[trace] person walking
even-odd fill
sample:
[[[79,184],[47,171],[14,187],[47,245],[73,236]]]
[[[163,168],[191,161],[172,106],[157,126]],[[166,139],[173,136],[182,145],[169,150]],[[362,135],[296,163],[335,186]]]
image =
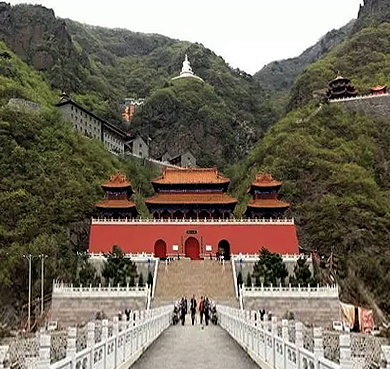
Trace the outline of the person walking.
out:
[[[182,297],[180,305],[180,311],[182,324],[184,327],[185,323],[186,309],[187,309],[186,306],[186,300]]]
[[[206,326],[208,326],[210,317],[210,303],[208,297],[206,297],[204,301],[204,314]]]
[[[192,299],[191,297],[190,305],[190,309],[191,315],[192,325],[195,325],[195,317],[196,313],[197,303],[195,296],[195,294],[194,293]]]
[[[200,301],[199,305],[200,319],[201,328],[204,329],[204,300],[202,295]]]

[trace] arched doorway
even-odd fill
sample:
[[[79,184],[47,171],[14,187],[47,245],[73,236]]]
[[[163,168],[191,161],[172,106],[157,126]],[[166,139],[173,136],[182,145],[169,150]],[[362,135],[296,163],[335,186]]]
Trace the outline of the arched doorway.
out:
[[[221,240],[218,244],[218,251],[219,253],[224,255],[224,260],[230,260],[230,245],[228,241],[226,240]]]
[[[155,244],[154,249],[154,253],[156,258],[163,258],[163,259],[167,257],[167,248],[166,244],[163,240],[159,239]]]
[[[193,260],[200,260],[200,250],[199,243],[197,239],[193,237],[191,237],[187,239],[185,243],[185,255]]]

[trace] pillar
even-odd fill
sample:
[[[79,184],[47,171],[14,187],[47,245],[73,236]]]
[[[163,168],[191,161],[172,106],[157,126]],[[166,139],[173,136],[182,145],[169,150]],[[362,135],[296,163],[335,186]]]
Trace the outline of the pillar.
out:
[[[72,364],[71,364],[73,368],[75,367],[76,351],[76,345],[77,329],[73,327],[69,327],[68,330],[67,344],[66,353],[66,357],[70,359]]]
[[[296,322],[295,325],[295,343],[298,349],[299,348],[303,348],[304,341],[303,338],[303,326],[302,322]]]
[[[288,342],[289,340],[288,324],[288,320],[284,319],[283,321],[282,319],[282,337],[284,341]]]
[[[276,364],[276,355],[275,348],[276,350],[275,343],[275,337],[277,337],[277,317],[273,316],[272,319],[271,323],[272,341],[272,364],[275,368]]]
[[[51,336],[43,333],[42,332],[39,338],[39,357],[37,365],[37,369],[45,369],[50,367],[50,352],[51,340]],[[76,353],[76,350],[74,350],[74,357]],[[74,344],[76,344],[76,342],[74,339]]]
[[[103,342],[107,341],[108,337],[108,320],[106,319],[105,318],[102,322],[102,334],[101,339],[102,337],[102,342]]]
[[[321,327],[318,327],[314,328],[314,357],[316,368],[319,368],[319,360],[324,357],[323,337],[323,331]]]
[[[353,369],[353,365],[351,357],[351,340],[350,335],[340,335],[339,340],[340,338],[340,369]]]
[[[87,326],[88,333],[87,334],[87,346],[88,348],[92,348],[95,344],[95,323],[93,322],[89,322]]]
[[[7,345],[3,346],[0,346],[0,369],[5,369],[9,368],[8,364],[9,364],[8,360],[9,352],[9,346]]]

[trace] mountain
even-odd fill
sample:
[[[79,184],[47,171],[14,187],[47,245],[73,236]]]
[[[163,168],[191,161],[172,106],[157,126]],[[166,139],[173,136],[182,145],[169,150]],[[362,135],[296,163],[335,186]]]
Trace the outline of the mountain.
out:
[[[152,190],[149,179],[157,174],[133,162],[123,161],[112,155],[108,151],[99,141],[88,138],[74,131],[70,123],[64,121],[53,104],[56,100],[56,95],[38,72],[19,59],[4,43],[0,42],[0,248],[0,338],[2,334],[3,324],[8,324],[6,330],[16,326],[17,320],[27,311],[22,309],[28,298],[26,279],[28,275],[28,268],[23,255],[32,254],[36,256],[42,254],[48,255],[45,271],[46,294],[50,290],[53,280],[58,278],[70,281],[76,277],[80,260],[77,253],[86,251],[88,245],[89,221],[94,211],[93,204],[104,196],[100,184],[119,170],[131,177],[139,202],[139,210],[143,209],[142,195],[150,195]],[[33,298],[39,295],[40,269],[38,256],[32,259]]]
[[[269,93],[276,98],[280,105],[281,113],[285,109],[289,93],[296,78],[308,65],[318,60],[325,55],[334,47],[346,39],[350,34],[355,23],[355,20],[351,20],[348,24],[337,30],[332,30],[322,37],[317,43],[306,50],[298,57],[272,62],[262,68],[261,70],[254,74],[253,78]]]
[[[152,95],[164,93],[164,89],[172,87],[172,77],[179,75],[185,53],[189,55],[194,72],[205,81],[206,89],[211,89],[219,102],[208,108],[204,96],[199,98],[206,105],[202,111],[189,115],[187,108],[171,116],[172,121],[161,129],[144,119],[145,113],[139,113],[136,126],[123,127],[151,137],[151,151],[158,155],[168,148],[173,156],[192,148],[192,142],[199,163],[222,166],[244,156],[270,125],[276,121],[276,115],[267,95],[256,81],[249,75],[237,69],[231,69],[222,58],[200,44],[176,40],[161,35],[137,33],[121,29],[110,29],[85,25],[69,20],[56,18],[53,11],[40,6],[24,5],[11,6],[0,2],[0,38],[21,58],[38,70],[43,72],[47,80],[59,92],[64,90],[83,106],[121,126],[121,113],[119,106],[123,99],[129,97],[146,98],[146,111],[155,113],[154,121],[160,116],[169,116],[164,105],[151,106],[156,100]],[[213,147],[203,145],[203,136],[193,134],[194,119],[202,115],[209,123],[208,130],[216,132],[223,126],[222,138],[226,136],[226,140],[213,140]],[[192,141],[178,139],[169,128],[180,126],[180,136],[192,137]],[[238,126],[245,130],[244,138],[233,136]],[[194,113],[196,104],[188,109]],[[216,121],[216,115],[224,121]]]
[[[239,210],[243,211],[248,198],[246,191],[258,171],[270,172],[278,179],[283,180],[282,196],[292,202],[292,212],[297,224],[300,246],[308,250],[313,250],[326,257],[338,255],[338,263],[336,269],[337,279],[342,289],[342,297],[344,301],[373,308],[379,317],[382,312],[389,318],[390,309],[388,288],[390,267],[388,246],[390,239],[390,165],[390,144],[389,140],[390,120],[386,108],[361,109],[363,102],[356,101],[355,108],[346,108],[343,104],[321,103],[315,95],[320,91],[326,91],[329,81],[335,78],[338,72],[351,79],[353,85],[358,88],[361,94],[368,94],[374,85],[390,85],[390,24],[385,22],[356,32],[334,47],[319,60],[307,66],[294,82],[291,93],[290,104],[291,111],[274,125],[269,130],[244,161],[230,168],[226,173],[232,177],[232,191],[242,202]]]
[[[390,21],[390,3],[386,0],[364,0],[363,5],[360,5],[358,19],[356,23],[353,28],[354,33],[366,28],[380,25],[382,23]]]

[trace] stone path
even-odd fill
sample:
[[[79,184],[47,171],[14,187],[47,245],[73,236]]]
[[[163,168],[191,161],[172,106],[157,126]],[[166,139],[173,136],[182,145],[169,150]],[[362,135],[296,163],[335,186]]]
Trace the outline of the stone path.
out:
[[[141,357],[132,367],[135,369],[144,369],[148,368],[159,369],[174,369],[172,368],[195,369],[254,369],[258,367],[232,338],[228,334],[228,333],[218,326],[211,325],[207,326],[202,330],[199,325],[191,326],[188,318],[184,327],[180,325],[172,326],[162,334],[159,338]]]

